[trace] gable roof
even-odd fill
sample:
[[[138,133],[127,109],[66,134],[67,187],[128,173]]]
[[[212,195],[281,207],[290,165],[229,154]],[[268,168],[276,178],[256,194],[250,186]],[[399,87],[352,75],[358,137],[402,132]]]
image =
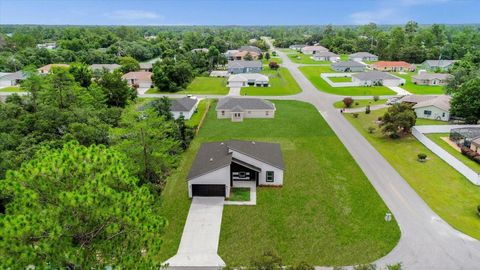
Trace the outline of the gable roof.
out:
[[[237,106],[245,110],[275,110],[274,104],[269,101],[257,98],[239,98],[227,97],[219,100],[217,104],[216,110],[231,110]]]
[[[252,80],[255,81],[269,81],[269,77],[262,74],[256,73],[243,73],[241,74],[234,74],[229,76],[228,81],[229,82],[244,82]]]
[[[437,97],[438,96],[422,95],[408,95],[399,100],[402,102],[413,103],[417,103],[433,99]]]
[[[248,45],[244,46],[242,46],[237,50],[241,52],[242,51],[254,52],[260,54],[261,54],[261,49],[257,48],[259,47]]]
[[[262,162],[283,170],[284,168],[283,156],[281,150],[280,145],[276,143],[259,142],[251,141],[230,140],[223,142],[213,142],[203,143],[200,147],[190,169],[187,180],[191,180],[202,175],[212,172],[230,165],[232,161],[232,153],[229,151],[235,151],[248,156]]]
[[[182,112],[187,112],[189,111],[197,104],[198,100],[193,98],[188,97],[185,97],[177,99],[172,99],[171,102],[170,110],[173,112],[177,111]]]
[[[440,67],[442,68],[447,67],[455,63],[458,60],[425,60],[423,64],[425,64],[431,67]]]
[[[23,80],[27,78],[27,74],[25,72],[21,71],[17,71],[17,72],[6,74],[4,76],[0,76],[0,80],[3,81],[10,81]]]
[[[139,63],[140,69],[151,69],[153,68],[153,64],[149,62],[142,62],[144,63]]]
[[[151,77],[153,74],[152,72],[144,71],[134,71],[126,73],[121,77],[124,79],[136,79],[142,81],[151,81]]]
[[[358,73],[352,75],[352,77],[354,77],[360,80],[374,80],[395,79],[399,79],[397,77],[385,72],[377,71],[370,71],[366,72]]]
[[[355,53],[351,54],[348,56],[352,58],[359,57],[363,58],[366,57],[377,57],[377,56],[368,52],[357,52]]]
[[[398,67],[411,68],[415,67],[413,65],[408,63],[404,61],[379,61],[377,62],[372,64],[372,66],[377,67]]]
[[[92,64],[91,66],[90,64],[90,69],[95,71],[96,70],[103,70],[104,68],[108,70],[108,71],[112,71],[116,69],[122,67],[118,64]]]
[[[324,47],[319,45],[314,45],[316,46],[306,46],[301,49],[303,51],[328,51],[328,49]]]
[[[52,69],[50,68],[56,67],[60,67],[67,68],[70,66],[67,64],[50,64],[46,65],[42,67],[38,68],[38,71],[42,71],[47,73]]]
[[[332,63],[331,67],[365,67],[365,65],[356,61],[341,61],[333,63]]]
[[[314,57],[318,56],[323,57],[336,57],[340,56],[332,52],[328,51],[320,51],[315,54],[314,53]]]
[[[447,80],[453,78],[453,75],[449,74],[439,73],[431,73],[423,72],[412,76],[413,79],[424,80],[432,80],[436,79],[441,80]]]
[[[259,68],[263,67],[262,62],[257,60],[253,61],[239,60],[235,60],[237,61],[229,61],[228,64],[228,68]]]
[[[449,111],[450,109],[450,103],[451,97],[446,95],[441,95],[434,98],[420,102],[414,105],[413,107],[414,109],[418,108],[429,107],[427,106],[432,106],[436,107],[445,111]]]

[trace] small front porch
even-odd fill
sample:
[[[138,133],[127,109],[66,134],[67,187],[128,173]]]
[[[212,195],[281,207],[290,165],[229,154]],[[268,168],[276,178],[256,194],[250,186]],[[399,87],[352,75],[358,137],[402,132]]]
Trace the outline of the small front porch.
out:
[[[234,201],[226,200],[224,201],[224,205],[256,205],[256,183],[253,181],[234,181],[232,186],[230,190],[231,194],[233,192],[235,188],[248,188],[250,193],[250,200],[248,201]]]

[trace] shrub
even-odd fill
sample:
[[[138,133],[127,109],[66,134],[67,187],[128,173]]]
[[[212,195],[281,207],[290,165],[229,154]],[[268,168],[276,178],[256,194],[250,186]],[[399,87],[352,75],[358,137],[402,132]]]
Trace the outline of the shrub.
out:
[[[375,132],[376,128],[371,126],[369,128],[368,126],[368,131],[371,135],[372,134]]]
[[[343,102],[346,108],[350,108],[354,101],[351,97],[345,97],[343,100]]]
[[[279,64],[277,62],[273,61],[272,60],[269,64],[269,68],[273,70],[277,70],[279,68]]]
[[[388,265],[386,266],[386,270],[401,270],[402,268],[402,264],[400,263],[395,263],[397,264]]]
[[[371,111],[370,106],[371,105],[367,105],[366,108],[365,114],[366,112],[366,114],[370,114]]]
[[[353,118],[358,118],[359,114],[358,113],[354,113],[352,114]]]
[[[427,157],[428,156],[424,153],[419,153],[417,156],[420,161],[425,161]]]
[[[474,157],[473,160],[478,163],[480,164],[480,155],[478,155]]]
[[[378,101],[379,100],[379,96],[373,96],[373,100],[376,101]]]
[[[477,213],[480,217],[480,205],[478,205],[477,208]]]
[[[359,104],[359,102],[355,102],[355,105],[358,106]]]

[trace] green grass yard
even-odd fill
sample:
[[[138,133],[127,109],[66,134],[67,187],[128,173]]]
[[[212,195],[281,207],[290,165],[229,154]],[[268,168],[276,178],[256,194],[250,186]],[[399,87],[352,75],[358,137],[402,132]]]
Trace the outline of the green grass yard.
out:
[[[264,58],[261,60],[264,65],[268,65],[269,63],[273,61],[279,63],[277,64],[282,64],[283,62],[282,58],[281,58],[277,56],[270,56],[272,57],[268,60]]]
[[[451,154],[455,157],[473,170],[478,173],[480,173],[480,164],[470,159],[454,148],[441,138],[445,137],[449,137],[449,133],[437,133],[435,134],[426,134],[427,137],[433,141],[438,145]]]
[[[387,100],[385,99],[380,99],[376,101],[375,101],[372,99],[363,99],[355,100],[354,98],[354,103],[352,104],[350,108],[358,108],[365,107],[368,105],[372,105],[370,106],[385,104]],[[337,108],[343,108],[345,107],[343,101],[339,101],[334,103],[334,107]]]
[[[383,86],[361,87],[332,87],[325,81],[320,77],[320,73],[330,73],[335,72],[328,66],[303,66],[299,67],[300,71],[306,76],[319,91],[321,91],[333,94],[351,96],[377,95],[394,95],[395,92]]]
[[[373,145],[437,214],[455,228],[475,238],[480,239],[480,219],[476,212],[476,208],[480,201],[480,187],[471,184],[467,179],[429,150],[412,136],[394,140],[382,136],[378,129],[372,134],[367,132],[368,127],[376,127],[375,120],[385,112],[384,110],[373,111],[368,115],[361,113],[358,118],[353,118],[351,114],[344,115],[358,131]],[[417,154],[425,152],[428,156],[428,161],[423,163],[417,161]]]
[[[238,187],[232,187],[231,190],[231,194],[229,200],[232,201],[249,201],[250,199],[250,188]]]
[[[199,125],[201,120],[203,116],[206,112],[207,108],[211,103],[211,100],[206,99],[202,99],[198,104],[196,112],[192,115],[190,119],[186,121],[186,124],[189,126],[194,127]]]
[[[348,77],[330,77],[329,79],[333,82],[352,82],[352,78],[347,76]]]
[[[294,101],[274,101],[277,111],[274,119],[248,119],[240,123],[234,123],[228,120],[217,120],[215,111],[211,109],[205,122],[198,135],[193,141],[177,171],[169,178],[162,194],[163,202],[161,214],[168,219],[169,225],[165,230],[163,248],[158,258],[163,261],[174,255],[177,250],[190,204],[187,194],[186,176],[201,142],[232,139],[253,140],[281,143],[286,167],[285,171],[284,186],[280,188],[261,187],[257,189],[257,206],[228,206],[224,208],[219,248],[219,254],[229,266],[248,265],[252,258],[265,251],[272,250],[278,253],[285,264],[290,265],[304,260],[313,265],[348,265],[371,262],[389,253],[399,240],[400,232],[396,222],[384,222],[384,215],[388,209],[355,162],[315,108],[310,104]]]
[[[313,55],[306,55],[302,53],[297,52],[295,53],[288,54],[288,56],[292,62],[300,64],[321,64],[325,65],[326,64],[331,64],[331,62],[329,61],[317,61],[312,59],[311,56]]]
[[[293,78],[288,69],[280,67],[277,71],[266,68],[261,72],[269,77],[270,83],[270,87],[255,87],[253,86],[241,88],[241,95],[258,96],[266,96],[277,95],[275,96],[284,95],[291,95],[296,94],[301,92],[301,89],[295,79]]]
[[[10,87],[1,88],[0,91],[1,92],[22,92],[21,88],[17,86],[8,86]]]
[[[201,95],[205,94],[224,95],[228,94],[229,90],[226,85],[227,85],[227,78],[205,77],[196,77],[188,86],[186,89],[175,93],[176,94],[194,94]],[[150,94],[161,93],[165,93],[167,92],[162,92],[155,88],[150,89],[145,93]]]
[[[416,123],[416,125],[447,125],[451,124],[449,122],[436,120],[428,119],[417,118]]]
[[[418,73],[414,72],[409,72],[405,74],[395,73],[393,74],[395,75],[403,78],[407,81],[406,82],[403,86],[399,86],[402,88],[412,93],[413,94],[444,94],[444,87],[442,86],[438,86],[418,85],[413,83],[411,77],[416,74]]]

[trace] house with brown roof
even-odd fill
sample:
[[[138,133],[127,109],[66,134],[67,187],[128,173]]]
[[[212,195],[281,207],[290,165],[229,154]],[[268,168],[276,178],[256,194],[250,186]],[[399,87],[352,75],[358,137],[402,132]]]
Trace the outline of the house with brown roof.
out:
[[[372,69],[375,70],[381,71],[400,72],[404,72],[415,71],[416,67],[413,65],[404,61],[380,61],[375,63],[371,64]]]
[[[48,74],[51,70],[51,69],[55,67],[60,67],[67,68],[70,66],[67,64],[48,64],[38,69],[39,73],[42,74]]]
[[[153,86],[153,82],[151,78],[153,74],[152,72],[146,71],[134,71],[126,73],[122,77],[123,79],[127,81],[128,85],[135,88],[144,88],[142,89],[154,87]]]

